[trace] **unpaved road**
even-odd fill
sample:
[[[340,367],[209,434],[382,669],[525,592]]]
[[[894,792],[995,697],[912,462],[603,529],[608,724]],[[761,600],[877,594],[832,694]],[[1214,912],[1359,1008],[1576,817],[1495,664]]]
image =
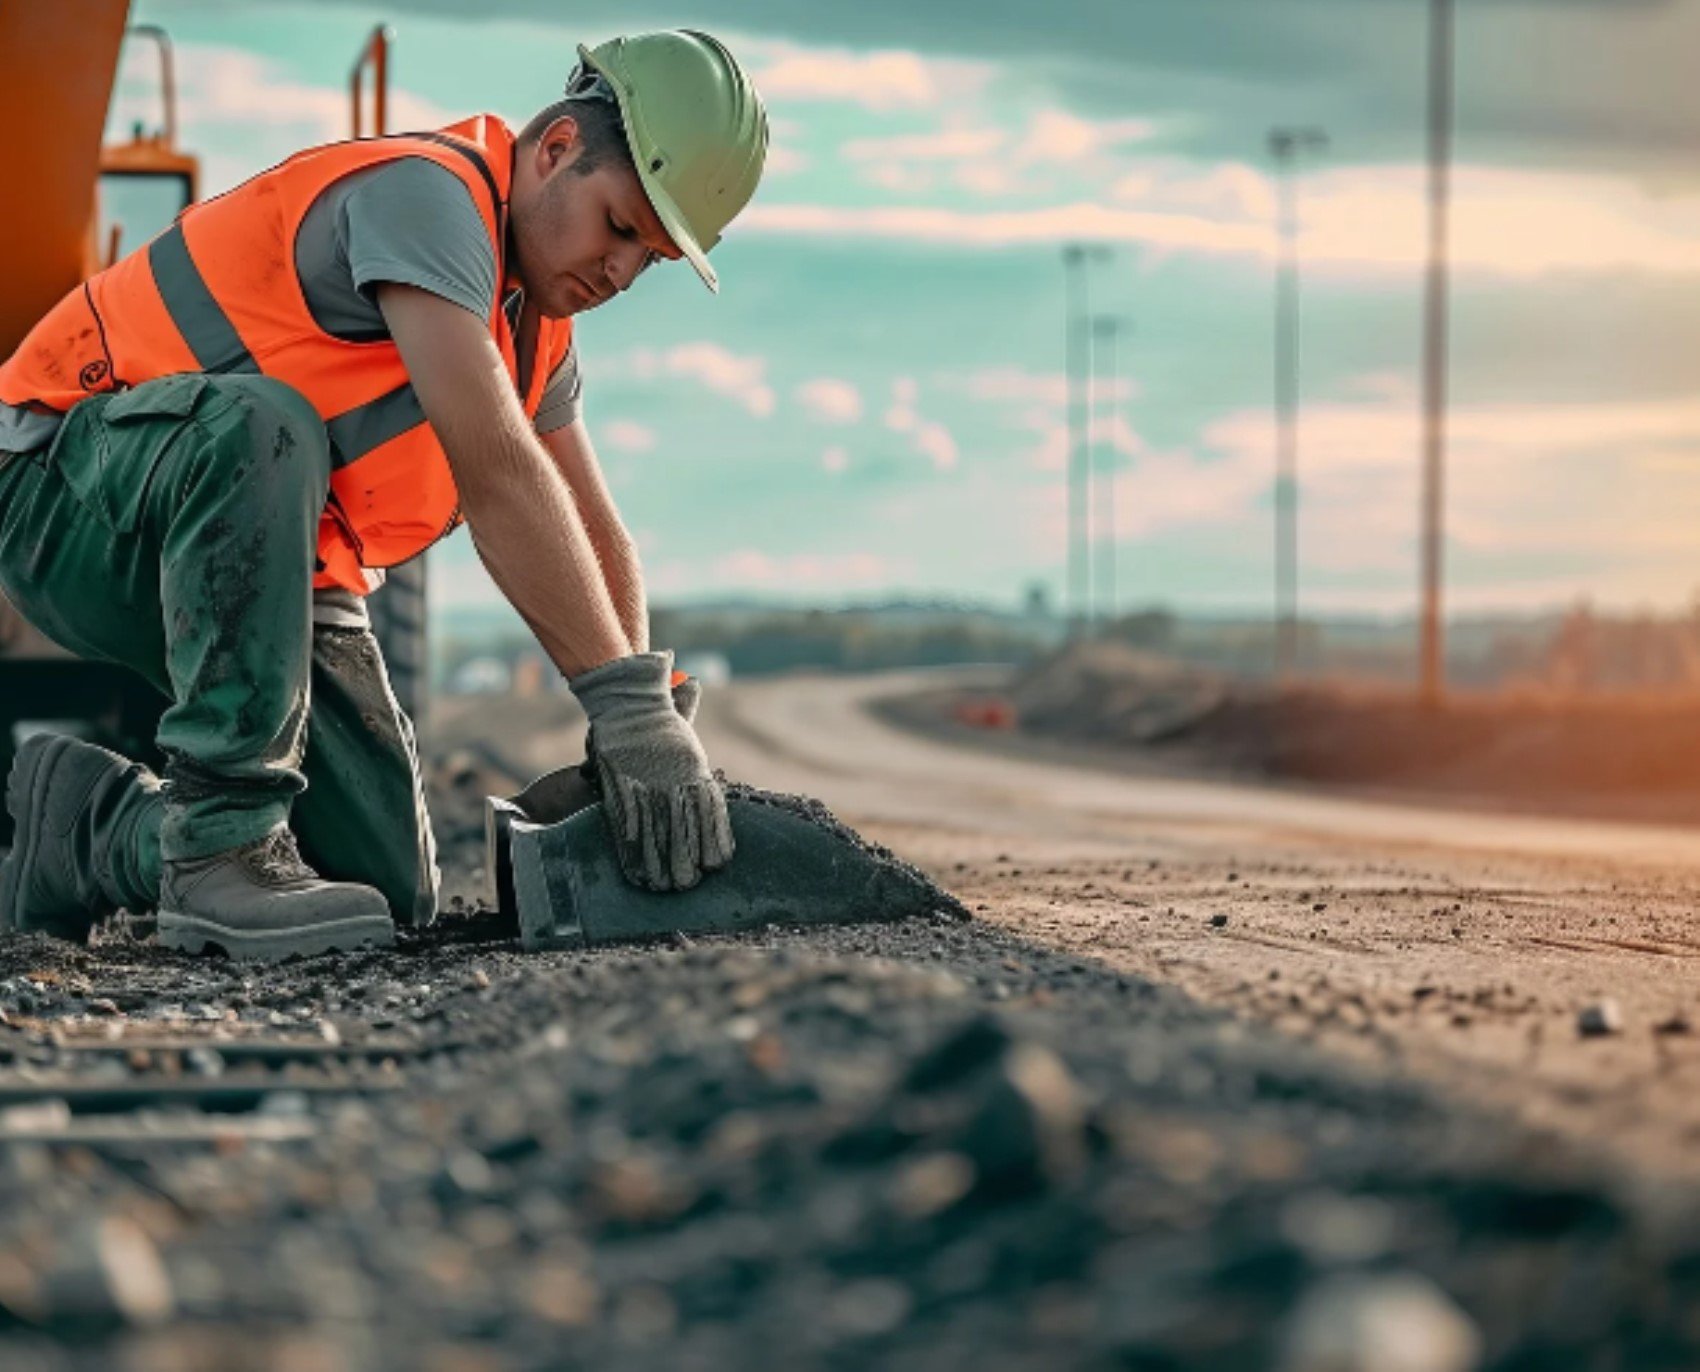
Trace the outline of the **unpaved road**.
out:
[[[713,759],[732,774],[765,786],[816,793],[857,826],[936,871],[985,919],[1028,938],[1164,982],[1278,1030],[1423,1076],[1473,1101],[1607,1148],[1638,1167],[1687,1176],[1700,1166],[1700,831],[1421,808],[1296,791],[1116,774],[1099,758],[1051,745],[1041,761],[919,736],[870,716],[868,705],[916,690],[937,677],[897,674],[881,677],[784,679],[711,694],[703,728]],[[1622,1033],[1585,1038],[1578,1015],[1609,999],[1622,1011]]]

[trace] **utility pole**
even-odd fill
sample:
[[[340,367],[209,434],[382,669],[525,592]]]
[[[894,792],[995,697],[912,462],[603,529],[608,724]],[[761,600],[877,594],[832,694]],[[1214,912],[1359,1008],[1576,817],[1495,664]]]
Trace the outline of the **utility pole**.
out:
[[[1100,432],[1096,480],[1099,509],[1098,526],[1094,535],[1099,555],[1095,576],[1095,617],[1104,622],[1113,622],[1118,613],[1117,520],[1117,453],[1115,421],[1119,414],[1118,340],[1122,322],[1117,316],[1099,316],[1093,320],[1094,362],[1102,355],[1102,366],[1096,372],[1104,379],[1104,392],[1108,399],[1107,416],[1094,414],[1092,429]]]
[[[1278,225],[1279,251],[1275,313],[1274,380],[1277,468],[1274,492],[1275,538],[1275,669],[1278,680],[1291,678],[1296,667],[1298,635],[1298,447],[1300,331],[1300,282],[1295,164],[1300,154],[1325,149],[1328,139],[1320,129],[1284,127],[1271,130],[1267,145],[1276,165],[1279,200]]]
[[[1091,614],[1090,483],[1089,417],[1091,406],[1091,358],[1089,264],[1109,260],[1109,250],[1100,245],[1068,244],[1063,249],[1067,294],[1065,334],[1069,447],[1068,554],[1069,617],[1071,638],[1083,634]]]
[[[1424,340],[1421,619],[1421,700],[1431,707],[1441,704],[1446,690],[1443,610],[1443,487],[1447,437],[1448,378],[1450,185],[1455,91],[1455,0],[1430,0],[1429,99],[1429,256],[1426,287]]]

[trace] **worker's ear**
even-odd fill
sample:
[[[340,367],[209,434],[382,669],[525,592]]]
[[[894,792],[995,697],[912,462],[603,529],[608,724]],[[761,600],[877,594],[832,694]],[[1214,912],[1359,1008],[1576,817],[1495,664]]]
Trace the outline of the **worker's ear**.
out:
[[[562,115],[549,125],[538,140],[536,151],[537,161],[536,169],[540,177],[546,177],[565,166],[571,166],[583,152],[583,141],[577,120],[569,115]]]

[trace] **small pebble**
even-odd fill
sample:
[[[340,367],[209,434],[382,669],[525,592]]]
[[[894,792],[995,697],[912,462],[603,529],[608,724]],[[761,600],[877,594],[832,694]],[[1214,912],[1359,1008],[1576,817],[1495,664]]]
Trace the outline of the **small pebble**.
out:
[[[1230,918],[1225,914],[1219,913],[1211,916],[1210,921],[1211,928],[1222,928],[1227,926]]]
[[[1413,1274],[1390,1273],[1372,1276],[1352,1274],[1326,1278],[1307,1293],[1292,1318],[1280,1367],[1286,1372],[1468,1372],[1479,1365],[1482,1337],[1473,1322],[1444,1293],[1425,1278]]]
[[[1577,1020],[1578,1033],[1584,1037],[1598,1037],[1616,1035],[1623,1031],[1623,1018],[1621,1010],[1616,1000],[1607,998],[1583,1009],[1579,1014]]]

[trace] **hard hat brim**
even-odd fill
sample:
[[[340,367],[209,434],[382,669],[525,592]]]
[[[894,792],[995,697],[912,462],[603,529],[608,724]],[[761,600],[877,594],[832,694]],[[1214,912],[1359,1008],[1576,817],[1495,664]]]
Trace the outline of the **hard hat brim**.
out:
[[[672,240],[711,292],[719,294],[718,276],[677,204],[647,167],[634,142],[634,116],[629,106],[627,88],[622,74],[597,61],[587,44],[579,43],[578,50],[581,62],[606,78],[615,95],[633,162],[641,184],[656,214]]]

